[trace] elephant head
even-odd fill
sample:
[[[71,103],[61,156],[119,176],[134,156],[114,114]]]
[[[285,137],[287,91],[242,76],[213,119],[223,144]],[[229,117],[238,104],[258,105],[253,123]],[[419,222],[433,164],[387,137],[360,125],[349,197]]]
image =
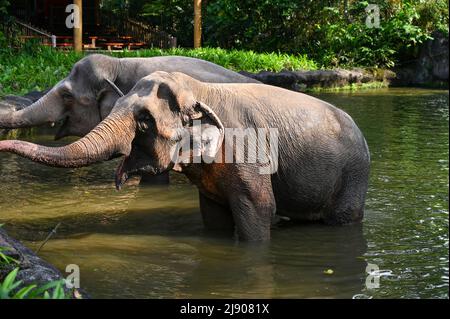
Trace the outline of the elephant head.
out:
[[[0,129],[8,129],[37,126],[42,124],[63,121],[62,125],[54,139],[58,139],[70,135],[82,137],[89,132],[110,113],[116,100],[120,97],[114,83],[118,85],[126,93],[143,77],[157,71],[182,72],[198,80],[211,83],[257,83],[257,81],[207,61],[187,57],[175,56],[166,56],[147,58],[126,58],[120,59],[98,54],[94,54],[86,57],[75,64],[69,75],[37,101],[24,109],[4,112],[0,111]]]
[[[221,146],[223,141],[224,129],[222,122],[216,113],[202,101],[195,99],[199,96],[208,96],[207,87],[202,86],[200,82],[182,73],[155,72],[139,81],[128,94],[118,99],[111,113],[97,127],[84,137],[69,145],[61,147],[46,147],[23,141],[0,141],[0,151],[12,152],[37,162],[56,167],[82,167],[98,161],[107,160],[120,155],[126,155],[116,172],[116,185],[119,189],[131,173],[144,173],[159,174],[174,168],[179,152],[179,146],[183,141],[186,133],[191,134],[193,130],[193,122],[198,121],[206,128],[197,151],[206,153],[213,158]]]
[[[0,119],[0,129],[31,127],[63,120],[62,125],[56,135],[55,140],[67,136],[84,136],[89,132],[103,119],[108,115],[112,107],[119,96],[108,83],[108,81],[114,82],[120,69],[120,59],[95,54],[84,58],[75,64],[68,76],[57,84],[41,98],[29,106],[12,112],[1,114]]]

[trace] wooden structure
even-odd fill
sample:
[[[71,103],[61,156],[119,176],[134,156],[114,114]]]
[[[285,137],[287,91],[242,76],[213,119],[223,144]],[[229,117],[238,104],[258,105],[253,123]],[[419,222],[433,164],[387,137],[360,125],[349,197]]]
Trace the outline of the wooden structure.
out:
[[[83,4],[82,0],[74,0],[73,3],[77,9],[73,14],[77,14],[78,16],[79,17],[74,17],[74,21],[76,21],[76,25],[73,28],[73,47],[75,52],[81,52],[83,49],[83,40],[82,36],[83,22]]]
[[[201,37],[202,32],[201,11],[201,4],[202,0],[194,0],[194,48],[197,48],[201,47]]]
[[[11,2],[10,11],[16,18],[21,34],[20,38],[24,41],[35,38],[43,44],[63,49],[69,49],[73,47],[76,51],[87,50],[121,50],[126,49],[131,50],[140,48],[151,47],[165,48],[176,47],[176,38],[158,29],[126,17],[119,17],[110,12],[103,12],[100,8],[100,0],[17,0]],[[66,12],[66,7],[71,4],[75,4],[79,6],[81,28],[68,28],[65,21],[71,12]]]

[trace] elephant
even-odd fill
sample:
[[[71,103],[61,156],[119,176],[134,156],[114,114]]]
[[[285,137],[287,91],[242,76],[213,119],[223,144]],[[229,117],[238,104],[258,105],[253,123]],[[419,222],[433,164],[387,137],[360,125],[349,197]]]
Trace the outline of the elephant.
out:
[[[58,83],[42,97],[27,107],[21,107],[11,112],[0,112],[0,129],[10,129],[37,126],[64,120],[55,137],[55,141],[67,136],[77,136],[82,137],[92,130],[98,123],[108,115],[118,97],[115,91],[106,81],[111,81],[122,91],[126,93],[133,87],[136,82],[144,76],[156,71],[183,72],[201,81],[223,83],[231,82],[240,83],[258,83],[260,82],[232,71],[210,62],[193,58],[177,56],[168,56],[145,58],[119,58],[98,54],[93,54],[85,57],[76,63],[67,77]],[[155,183],[166,183],[168,179],[168,174],[156,179]]]
[[[40,163],[58,167],[81,167],[120,156],[125,156],[115,172],[116,187],[120,189],[129,176],[141,172],[160,174],[172,169],[185,175],[198,188],[201,215],[206,229],[228,230],[241,241],[268,241],[271,237],[271,219],[276,212],[288,217],[293,221],[325,223],[331,225],[342,225],[360,222],[363,217],[370,167],[369,148],[361,131],[348,114],[332,105],[311,96],[277,87],[261,84],[205,83],[178,72],[156,72],[143,78],[124,96],[118,99],[110,115],[84,137],[69,145],[61,147],[48,147],[18,140],[0,141],[0,152],[11,152]],[[258,152],[268,155],[269,161],[237,160],[238,142],[229,137],[228,131],[250,128],[277,129],[276,152],[270,151],[266,144],[257,145]],[[193,146],[183,156],[179,146],[194,137],[196,127],[201,130],[200,146]],[[248,157],[251,143],[247,135],[247,148],[244,153]],[[226,161],[227,149],[231,150],[232,161]],[[264,171],[268,164],[276,169]],[[195,161],[195,156],[200,156],[200,161]]]

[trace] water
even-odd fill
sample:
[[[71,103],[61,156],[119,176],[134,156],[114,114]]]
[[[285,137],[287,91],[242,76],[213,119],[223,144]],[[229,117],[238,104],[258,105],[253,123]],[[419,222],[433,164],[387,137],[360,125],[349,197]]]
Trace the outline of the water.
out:
[[[173,174],[170,188],[139,187],[132,183],[119,192],[114,191],[113,174],[117,161],[74,170],[49,168],[9,154],[0,154],[0,221],[9,232],[32,248],[37,248],[56,223],[63,222],[57,235],[45,245],[40,255],[63,271],[68,264],[80,265],[81,285],[95,298],[216,298],[220,297],[307,298],[448,298],[448,134],[449,98],[447,92],[415,89],[385,89],[353,93],[320,94],[319,97],[344,109],[354,118],[364,133],[371,151],[372,162],[370,186],[363,224],[344,227],[332,227],[317,225],[296,225],[274,229],[272,243],[264,246],[238,244],[230,239],[215,237],[203,232],[198,206],[197,191],[182,175]],[[379,288],[366,288],[368,263],[379,267],[371,274],[380,275]],[[47,134],[30,139],[39,143],[56,145]],[[324,273],[331,268],[332,274]]]

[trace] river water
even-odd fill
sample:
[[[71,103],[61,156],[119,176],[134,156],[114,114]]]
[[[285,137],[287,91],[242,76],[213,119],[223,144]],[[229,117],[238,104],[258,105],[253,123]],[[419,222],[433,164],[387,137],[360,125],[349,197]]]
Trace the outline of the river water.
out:
[[[117,160],[80,169],[59,169],[42,166],[10,154],[0,154],[0,221],[11,234],[33,249],[37,248],[56,224],[62,223],[57,234],[41,250],[40,255],[64,272],[68,264],[80,266],[81,286],[94,298],[216,298],[222,297],[263,298],[448,298],[449,281],[448,220],[448,185],[449,101],[448,92],[417,89],[381,89],[351,93],[329,93],[316,95],[343,109],[351,115],[364,133],[370,148],[372,161],[370,185],[363,224],[341,227],[315,225],[288,225],[274,229],[272,243],[262,246],[239,244],[230,239],[217,237],[204,233],[199,212],[196,188],[180,175],[173,174],[170,187],[141,187],[131,183],[120,192],[114,191],[113,174]],[[38,143],[56,145],[51,136],[42,134],[28,139]]]

